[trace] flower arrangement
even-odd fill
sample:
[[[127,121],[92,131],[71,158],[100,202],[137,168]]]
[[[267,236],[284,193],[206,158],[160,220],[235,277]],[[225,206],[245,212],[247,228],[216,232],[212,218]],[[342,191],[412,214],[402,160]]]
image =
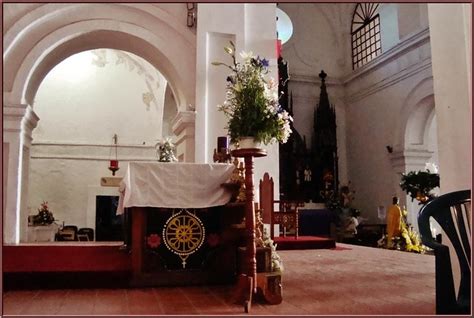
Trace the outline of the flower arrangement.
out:
[[[233,63],[230,65],[220,62],[211,63],[216,66],[227,66],[232,72],[227,78],[226,99],[222,105],[218,105],[218,109],[224,112],[228,119],[228,128],[231,141],[235,143],[242,137],[254,137],[255,141],[269,144],[277,141],[283,143],[287,141],[291,133],[290,122],[294,119],[279,105],[278,84],[273,78],[266,81],[264,77],[268,72],[269,61],[264,58],[255,57],[252,52],[241,52],[242,63],[236,61],[235,50],[235,44],[230,40],[230,47],[225,47],[225,51],[231,56]]]
[[[393,237],[393,241],[394,247],[398,250],[417,253],[424,253],[426,249],[424,245],[422,245],[419,235],[412,227],[413,226],[408,226],[407,218],[408,212],[406,209],[403,209],[400,221],[400,232],[399,236]],[[378,241],[378,247],[387,247],[387,242],[388,238],[386,234],[382,239]]]
[[[163,162],[176,162],[178,161],[174,153],[175,149],[175,145],[172,142],[170,138],[165,138],[157,143],[155,146],[157,150],[158,161]]]
[[[411,196],[412,200],[416,198],[420,203],[424,203],[429,200],[433,199],[434,195],[430,193],[435,187],[439,187],[440,178],[439,177],[438,170],[436,165],[432,163],[427,163],[425,167],[425,171],[411,171],[407,173],[402,175],[400,186],[405,192]]]
[[[48,225],[53,223],[55,219],[51,211],[49,211],[48,204],[48,202],[44,201],[43,201],[40,206],[38,210],[38,214],[33,216],[33,224],[36,225]]]

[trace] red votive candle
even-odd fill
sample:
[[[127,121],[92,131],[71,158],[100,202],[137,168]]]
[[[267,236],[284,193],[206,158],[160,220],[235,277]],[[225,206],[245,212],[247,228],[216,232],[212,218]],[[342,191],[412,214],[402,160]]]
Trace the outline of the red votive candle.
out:
[[[217,148],[220,153],[222,150],[223,149],[227,149],[229,145],[229,143],[228,136],[219,136],[217,142]]]
[[[118,160],[110,160],[110,167],[113,168],[118,168]]]

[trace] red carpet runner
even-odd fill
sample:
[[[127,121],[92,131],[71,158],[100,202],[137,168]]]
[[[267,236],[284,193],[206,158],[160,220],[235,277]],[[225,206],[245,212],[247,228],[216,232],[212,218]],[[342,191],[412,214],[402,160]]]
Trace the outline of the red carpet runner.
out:
[[[291,250],[314,249],[326,249],[335,248],[336,246],[335,240],[330,238],[325,237],[311,236],[299,236],[297,239],[293,236],[280,237],[282,236],[273,238],[275,244],[277,244],[277,250]]]

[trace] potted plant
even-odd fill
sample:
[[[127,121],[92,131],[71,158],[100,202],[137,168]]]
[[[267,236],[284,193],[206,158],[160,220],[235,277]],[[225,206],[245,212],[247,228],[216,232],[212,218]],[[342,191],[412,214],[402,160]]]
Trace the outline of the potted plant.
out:
[[[405,192],[411,196],[412,200],[416,199],[422,204],[434,198],[434,196],[431,192],[434,188],[439,187],[440,180],[436,165],[431,163],[427,163],[425,167],[425,171],[411,171],[405,174],[402,174],[400,186]]]
[[[268,144],[275,142],[285,143],[288,139],[291,132],[290,122],[292,118],[279,104],[277,91],[278,83],[271,78],[267,80],[263,77],[268,73],[269,62],[265,58],[255,57],[252,52],[240,52],[242,62],[237,62],[235,54],[235,44],[231,41],[229,47],[225,47],[225,51],[232,57],[232,64],[230,65],[220,62],[213,62],[212,64],[218,66],[227,66],[232,72],[227,76],[226,99],[222,105],[218,105],[218,109],[224,112],[228,120],[227,127],[232,143],[239,143],[241,148],[248,147],[243,144],[245,138],[253,138],[257,143],[261,142]]]
[[[40,207],[38,210],[38,214],[33,216],[33,225],[48,225],[52,224],[55,220],[53,214],[49,209],[48,206],[48,202],[44,201],[41,203]]]

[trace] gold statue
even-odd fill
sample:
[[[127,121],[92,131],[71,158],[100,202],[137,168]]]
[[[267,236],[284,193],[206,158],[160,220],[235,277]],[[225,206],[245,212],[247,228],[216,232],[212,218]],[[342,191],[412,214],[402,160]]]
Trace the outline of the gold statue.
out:
[[[245,169],[243,163],[244,162],[240,162],[238,170],[239,170],[239,177],[241,181],[241,185],[239,191],[239,193],[237,197],[237,201],[240,202],[244,202],[246,201],[245,186],[245,177],[244,173]]]

